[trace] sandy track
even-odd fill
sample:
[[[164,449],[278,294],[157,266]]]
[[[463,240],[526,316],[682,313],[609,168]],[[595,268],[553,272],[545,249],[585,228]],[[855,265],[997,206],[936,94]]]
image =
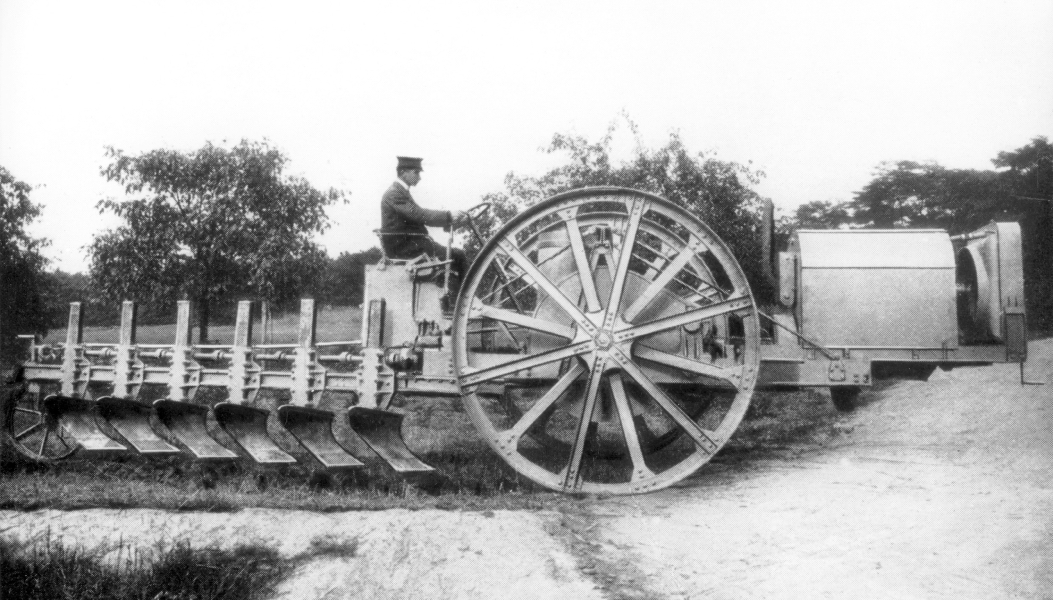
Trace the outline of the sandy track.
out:
[[[591,581],[579,572],[574,558],[549,532],[561,515],[523,512],[471,513],[393,510],[378,512],[314,513],[281,510],[249,509],[233,513],[179,513],[151,510],[113,510],[6,512],[0,514],[2,534],[27,543],[48,539],[63,545],[97,550],[105,559],[117,563],[129,559],[127,548],[136,548],[147,555],[180,540],[196,547],[213,546],[228,548],[242,543],[276,548],[284,557],[293,558],[321,548],[342,548],[346,551],[308,561],[281,585],[276,598],[493,598],[496,589],[508,600],[524,598],[584,599],[600,597]]]
[[[1053,587],[1053,386],[1020,387],[1015,365],[939,371],[929,382],[901,382],[865,395],[862,408],[839,419],[842,445],[832,448],[798,448],[782,457],[749,460],[745,469],[711,470],[677,488],[646,496],[596,500],[583,515],[536,512],[459,513],[446,511],[392,511],[325,514],[267,510],[220,514],[169,513],[160,511],[0,512],[1,533],[28,541],[50,535],[68,543],[106,549],[123,539],[148,550],[159,540],[186,540],[196,545],[254,542],[271,546],[293,558],[316,544],[357,543],[356,555],[323,557],[304,565],[280,589],[281,598],[621,598],[1052,598]],[[1032,342],[1031,377],[1053,381],[1053,340]]]
[[[696,485],[660,495],[605,501],[595,507],[603,526],[596,528],[598,544],[623,549],[624,560],[634,560],[653,590],[669,598],[1053,598],[1053,386],[1021,387],[1015,365],[938,372],[929,382],[902,382],[867,396],[867,404],[838,424],[849,432],[844,446],[757,466],[749,473],[694,481]],[[1053,344],[1047,340],[1032,344],[1031,374],[1053,380]]]

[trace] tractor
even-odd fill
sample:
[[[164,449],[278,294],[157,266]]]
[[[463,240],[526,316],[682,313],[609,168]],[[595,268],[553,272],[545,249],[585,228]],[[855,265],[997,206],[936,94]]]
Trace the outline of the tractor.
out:
[[[297,459],[270,434],[280,425],[326,470],[355,470],[364,464],[333,431],[336,418],[397,472],[408,475],[432,472],[403,437],[398,397],[457,398],[486,443],[516,472],[546,488],[567,493],[634,494],[666,488],[700,469],[731,439],[757,389],[828,388],[835,407],[851,411],[860,393],[882,377],[925,377],[937,368],[1017,362],[1023,384],[1027,345],[1019,225],[996,222],[956,238],[940,230],[801,230],[793,233],[785,250],[776,252],[770,202],[763,217],[764,271],[777,295],[759,305],[738,262],[718,235],[689,211],[657,195],[632,189],[595,186],[561,193],[521,212],[485,243],[462,280],[454,307],[443,303],[452,282],[449,257],[387,258],[367,267],[361,339],[318,343],[314,300],[301,300],[298,342],[290,344],[252,343],[252,302],[240,302],[230,345],[192,344],[189,302],[177,302],[175,337],[171,344],[136,344],[136,305],[126,301],[116,344],[83,344],[81,305],[72,304],[65,343],[47,344],[29,335],[20,391],[3,406],[6,442],[32,460],[55,461],[77,452],[102,456],[121,451],[160,456],[184,451],[203,461],[237,460],[242,454],[263,465],[294,463]],[[287,393],[288,401],[272,411],[257,406],[260,391]],[[346,394],[347,411],[323,410],[322,393]],[[138,399],[143,386],[163,386],[167,397],[150,403]],[[213,421],[237,443],[234,449],[211,435]],[[225,391],[225,399],[210,405],[205,387]],[[469,212],[476,219],[487,206]]]

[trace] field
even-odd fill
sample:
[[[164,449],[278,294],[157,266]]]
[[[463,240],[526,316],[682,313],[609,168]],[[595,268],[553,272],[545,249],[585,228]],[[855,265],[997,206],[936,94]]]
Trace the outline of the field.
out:
[[[392,472],[350,433],[336,432],[356,456],[364,457],[368,467],[357,473],[329,476],[316,471],[294,441],[275,433],[284,447],[306,464],[279,468],[259,467],[246,460],[227,466],[204,467],[183,456],[153,459],[134,456],[94,459],[74,457],[52,465],[34,465],[9,458],[2,466],[4,479],[0,489],[0,508],[23,509],[56,508],[64,509],[149,507],[176,510],[234,510],[247,507],[318,510],[382,509],[386,508],[529,509],[576,503],[580,500],[542,490],[512,470],[476,436],[474,428],[455,400],[411,398],[401,409],[407,411],[403,432],[411,449],[441,474],[424,480],[407,480]],[[756,393],[751,409],[737,434],[707,468],[711,472],[734,470],[772,453],[782,453],[801,443],[817,446],[835,443],[842,433],[836,427],[837,415],[829,406],[829,399],[820,392],[805,391],[792,393]]]

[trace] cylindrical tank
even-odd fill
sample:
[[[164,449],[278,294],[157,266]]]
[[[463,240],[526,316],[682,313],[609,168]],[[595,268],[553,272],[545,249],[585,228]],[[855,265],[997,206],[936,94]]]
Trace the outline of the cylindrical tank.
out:
[[[939,230],[801,230],[791,238],[790,252],[796,256],[796,312],[801,334],[827,346],[939,348],[952,348],[958,345],[955,282],[955,258],[951,240],[946,232]]]

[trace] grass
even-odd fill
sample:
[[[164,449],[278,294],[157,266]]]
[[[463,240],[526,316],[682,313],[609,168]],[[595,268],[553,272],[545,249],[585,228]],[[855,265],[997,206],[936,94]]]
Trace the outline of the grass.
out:
[[[73,600],[196,600],[204,599],[247,600],[267,597],[277,583],[292,571],[296,562],[283,559],[275,550],[245,545],[228,550],[213,548],[196,549],[184,544],[178,544],[164,551],[153,561],[128,548],[119,548],[117,553],[127,559],[121,562],[103,561],[98,554],[67,548],[47,541],[29,548],[9,540],[0,540],[0,597],[10,600],[52,600],[58,598]]]
[[[120,508],[146,507],[176,510],[225,511],[248,507],[318,510],[372,510],[390,508],[533,509],[564,501],[561,495],[541,492],[511,469],[480,440],[457,403],[450,399],[410,400],[403,428],[410,445],[424,461],[437,469],[436,476],[405,478],[392,471],[352,434],[342,431],[347,425],[337,425],[336,434],[367,466],[345,474],[328,474],[316,469],[308,456],[287,433],[272,432],[282,446],[300,459],[301,464],[278,467],[260,467],[248,459],[208,466],[182,454],[168,457],[144,457],[132,454],[92,458],[79,455],[53,464],[35,464],[13,459],[13,452],[0,465],[0,509],[26,509],[49,508],[74,509],[97,507]]]
[[[403,479],[377,460],[368,460],[365,469],[342,475],[323,474],[306,465],[264,469],[245,460],[225,465],[205,466],[185,456],[150,458],[132,455],[109,458],[74,458],[47,466],[11,461],[0,464],[0,509],[153,508],[175,510],[226,511],[252,507],[322,511],[438,508],[464,510],[571,508],[583,499],[545,491],[518,475],[482,442],[454,400],[411,400],[404,428],[411,447],[440,474],[431,478]],[[747,470],[766,459],[793,457],[836,442],[841,433],[837,426],[840,416],[833,411],[825,394],[816,391],[756,392],[751,408],[735,436],[693,480],[698,482],[715,470]],[[369,455],[360,448],[353,453],[359,456]],[[427,402],[426,410],[412,402]]]

